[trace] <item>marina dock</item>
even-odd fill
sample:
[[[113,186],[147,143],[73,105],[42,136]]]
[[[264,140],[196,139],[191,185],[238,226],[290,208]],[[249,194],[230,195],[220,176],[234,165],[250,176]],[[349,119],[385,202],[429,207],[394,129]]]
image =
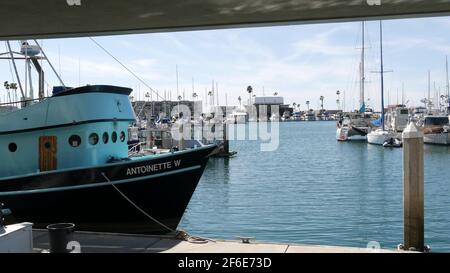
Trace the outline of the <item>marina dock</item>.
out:
[[[81,248],[79,250],[83,253],[405,253],[405,251],[392,250],[335,246],[309,245],[284,243],[273,243],[253,241],[249,243],[244,243],[238,240],[233,241],[229,240],[203,240],[189,241],[177,239],[171,236],[134,235],[126,234],[100,233],[92,232],[75,232],[73,239],[80,244]],[[45,230],[33,230],[34,252],[46,252],[49,248],[49,243],[48,232]]]

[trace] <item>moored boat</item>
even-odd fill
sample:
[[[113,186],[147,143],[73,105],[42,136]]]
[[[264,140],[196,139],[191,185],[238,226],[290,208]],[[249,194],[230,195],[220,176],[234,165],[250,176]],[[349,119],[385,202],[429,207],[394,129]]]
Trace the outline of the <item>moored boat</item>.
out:
[[[48,223],[63,222],[74,222],[79,230],[137,233],[167,233],[167,229],[149,219],[131,203],[127,199],[172,229],[176,228],[203,172],[209,155],[216,146],[210,146],[158,155],[128,156],[127,133],[128,125],[134,121],[134,113],[128,99],[131,89],[120,87],[99,85],[68,89],[51,97],[22,109],[0,116],[0,151],[3,161],[0,167],[0,202],[6,204],[11,211],[15,222],[32,221],[37,228],[44,228]]]
[[[62,85],[53,88],[53,95],[44,97],[44,77],[40,60],[47,60],[38,43],[31,45],[26,41],[21,41],[21,53],[14,52],[6,41],[10,57],[18,83],[5,84],[17,99],[17,88],[21,94],[21,101],[10,101],[2,104],[0,115],[0,156],[2,160],[0,167],[0,203],[5,203],[12,215],[6,219],[7,223],[20,222],[32,222],[35,228],[45,228],[48,224],[62,222],[74,223],[78,230],[132,233],[164,233],[175,230],[188,204],[206,165],[209,156],[216,146],[208,145],[193,149],[174,149],[167,153],[130,153],[128,143],[135,134],[128,134],[128,127],[136,122],[136,117],[130,101],[131,88],[106,85],[91,85],[75,88],[67,87],[48,61]],[[15,64],[16,59],[25,60],[26,76],[25,84],[22,85]],[[31,74],[31,63],[39,75],[38,98],[34,98]]]
[[[424,118],[417,123],[421,127],[424,134],[424,143],[429,144],[450,145],[450,130],[449,117],[445,115],[437,115],[435,116],[431,115],[427,115],[423,117]]]

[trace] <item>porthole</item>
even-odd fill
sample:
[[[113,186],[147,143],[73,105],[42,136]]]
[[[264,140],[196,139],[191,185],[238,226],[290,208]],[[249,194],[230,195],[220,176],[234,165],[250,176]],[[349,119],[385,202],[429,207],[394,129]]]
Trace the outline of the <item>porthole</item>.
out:
[[[98,143],[99,139],[99,137],[97,133],[92,133],[91,135],[90,133],[89,139],[89,143],[92,145],[96,145]]]
[[[111,135],[111,139],[113,143],[116,143],[117,139],[117,133],[114,131]]]
[[[49,142],[45,142],[44,145],[45,149],[49,150],[51,147],[51,143]]]
[[[75,147],[79,147],[81,144],[81,137],[77,135],[73,135],[71,136],[70,136],[68,141],[70,146]]]
[[[123,142],[124,142],[126,138],[125,133],[124,131],[121,131],[120,136],[120,141]]]
[[[105,144],[107,144],[109,140],[109,136],[107,132],[104,132],[102,137],[104,145]]]
[[[10,143],[9,142],[8,148],[10,152],[15,152],[17,151],[17,147],[16,143],[12,143],[14,142]]]

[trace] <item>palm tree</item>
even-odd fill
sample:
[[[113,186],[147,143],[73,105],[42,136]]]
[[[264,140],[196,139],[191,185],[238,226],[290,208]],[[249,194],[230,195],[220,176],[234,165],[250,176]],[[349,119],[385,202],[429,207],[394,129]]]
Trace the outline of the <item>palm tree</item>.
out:
[[[323,106],[324,96],[320,96],[321,104],[321,108],[323,111]]]
[[[239,96],[238,99],[239,103],[239,107],[242,108],[241,103],[241,99],[242,101],[241,96]]]
[[[181,114],[180,111],[180,101],[182,100],[182,96],[180,95],[177,97],[178,101],[178,117],[179,119],[181,115],[179,114]]]
[[[198,96],[197,93],[194,92],[192,95],[194,102],[195,100]]]
[[[252,87],[250,86],[247,87],[247,91],[249,94],[249,105],[251,105],[251,94],[253,91]]]
[[[310,101],[306,101],[307,108],[308,112],[310,110],[309,105],[310,105]]]
[[[277,96],[278,94],[278,92],[274,92],[274,96]]]
[[[293,108],[295,109],[297,105],[294,101],[293,104]]]
[[[340,104],[340,91],[338,90],[336,91],[337,99],[336,101],[339,112],[341,110],[340,107],[341,109]]]

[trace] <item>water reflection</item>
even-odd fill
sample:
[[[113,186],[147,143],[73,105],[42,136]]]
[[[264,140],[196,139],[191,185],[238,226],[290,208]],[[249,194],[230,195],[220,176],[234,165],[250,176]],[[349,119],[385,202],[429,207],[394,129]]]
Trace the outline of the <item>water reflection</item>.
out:
[[[230,149],[238,152],[236,157],[229,159],[211,159],[190,203],[181,227],[195,234],[218,238],[234,239],[239,235],[254,236],[259,240],[268,241],[342,245],[364,247],[370,241],[378,241],[384,247],[395,248],[403,239],[403,220],[402,149],[389,149],[364,143],[338,143],[335,139],[335,122],[294,122],[280,124],[280,146],[276,152],[260,152],[260,141],[231,141]],[[447,172],[450,161],[450,149],[446,147],[425,145],[425,241],[438,251],[450,251],[450,240],[447,235],[450,230],[450,185]]]

